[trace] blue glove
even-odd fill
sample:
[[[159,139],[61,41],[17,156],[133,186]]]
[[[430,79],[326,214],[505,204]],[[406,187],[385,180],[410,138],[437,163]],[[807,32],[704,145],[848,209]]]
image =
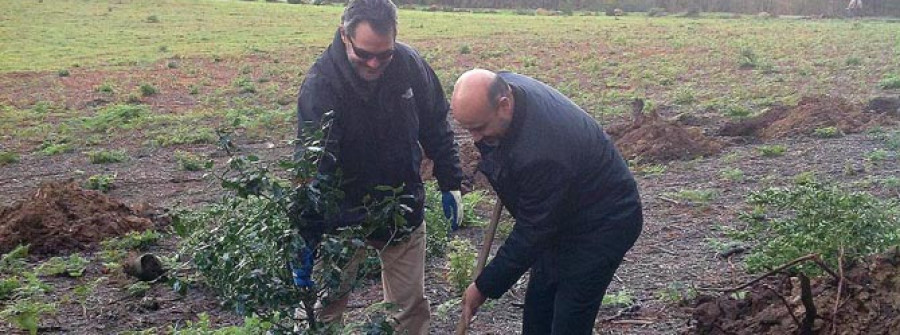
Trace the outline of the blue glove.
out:
[[[293,265],[293,277],[295,285],[301,288],[313,288],[315,284],[311,277],[313,269],[314,255],[313,250],[306,246],[301,249],[300,256],[300,266]]]
[[[451,224],[451,231],[455,231],[459,228],[463,215],[463,210],[461,200],[461,194],[459,190],[452,191],[442,191],[442,202],[444,214]]]

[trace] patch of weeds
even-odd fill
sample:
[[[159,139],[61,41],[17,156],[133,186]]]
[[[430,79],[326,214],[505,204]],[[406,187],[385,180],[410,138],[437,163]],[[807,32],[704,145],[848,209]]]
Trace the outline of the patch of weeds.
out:
[[[96,88],[96,91],[101,93],[108,94],[114,94],[115,90],[113,84],[108,82],[105,82]]]
[[[885,76],[878,84],[882,89],[900,89],[900,75],[893,74]]]
[[[801,185],[809,183],[813,183],[817,182],[818,178],[815,172],[811,171],[806,171],[798,174],[793,177],[793,182],[798,185]]]
[[[426,197],[425,208],[425,221],[429,227],[426,231],[426,256],[429,258],[442,258],[446,255],[449,242],[448,232],[451,228],[449,220],[444,216],[442,207],[441,194],[435,182],[427,182],[425,185],[425,193]]]
[[[158,132],[152,142],[152,144],[162,147],[166,147],[185,144],[207,144],[216,143],[217,137],[213,129],[202,127],[194,127],[181,125],[176,128]]]
[[[728,168],[721,171],[720,176],[724,179],[733,182],[743,182],[745,178],[744,172],[739,168]]]
[[[522,66],[528,68],[537,66],[538,62],[538,58],[531,56],[525,56],[521,58],[521,60]]]
[[[813,133],[814,136],[818,138],[836,138],[841,137],[844,135],[842,131],[836,127],[832,126],[830,127],[816,128]]]
[[[12,164],[17,163],[20,161],[20,157],[18,153],[9,151],[0,151],[0,166],[3,166]]]
[[[109,191],[114,187],[114,183],[116,178],[116,174],[97,174],[89,177],[85,183],[84,187],[87,189],[97,190],[103,193],[107,193]]]
[[[865,155],[865,159],[871,162],[879,162],[884,161],[893,156],[889,151],[882,149],[876,149],[871,151]]]
[[[57,73],[59,77],[66,77],[70,76],[70,73],[68,69],[62,69],[57,72]]]
[[[23,284],[17,277],[12,277],[0,279],[0,301],[6,300],[12,298],[15,292],[21,288]]]
[[[736,152],[732,152],[722,156],[722,161],[726,163],[734,163],[740,160],[741,159],[740,155]]]
[[[162,53],[168,52],[168,47],[164,45],[162,47],[161,45],[158,49],[159,52]]]
[[[470,54],[471,52],[471,47],[467,44],[465,44],[460,47],[459,52],[461,54]]]
[[[57,138],[51,138],[45,139],[41,146],[37,149],[41,154],[49,156],[73,152],[74,148],[69,142],[69,138],[65,137],[55,139]]]
[[[125,103],[133,105],[140,104],[142,103],[141,94],[135,93],[137,92],[133,92],[128,94],[125,100]]]
[[[788,148],[784,145],[764,145],[757,148],[757,150],[761,156],[766,157],[774,157],[783,156],[786,152]]]
[[[256,93],[257,91],[254,82],[250,78],[246,77],[241,77],[234,80],[233,86],[238,89],[239,93]]]
[[[485,222],[481,216],[477,213],[476,209],[485,198],[485,191],[471,191],[462,196],[463,218],[460,223],[460,227],[481,227],[485,225]]]
[[[608,293],[603,297],[602,304],[603,306],[618,307],[626,307],[634,305],[635,299],[633,293],[626,289],[622,289],[615,292]]]
[[[159,17],[156,15],[149,15],[145,20],[146,23],[159,23],[160,21]]]
[[[174,61],[168,61],[167,64],[167,68],[171,69],[175,69],[179,67],[179,66],[178,62]]]
[[[143,281],[137,281],[127,287],[126,291],[129,296],[137,298],[144,297],[149,290],[151,289],[151,285],[147,282]]]
[[[199,94],[199,86],[192,84],[189,87],[189,94],[191,95],[195,95]]]
[[[701,204],[701,205],[710,203],[718,195],[715,190],[706,190],[700,189],[696,190],[692,190],[683,190],[676,192],[668,192],[664,193],[664,195],[677,199],[688,201],[697,204]]]
[[[862,65],[862,60],[858,57],[848,57],[845,61],[845,65],[850,66],[858,66]]]
[[[0,257],[0,273],[9,274],[14,274],[23,272],[27,266],[26,257],[28,254],[29,247],[26,245],[18,245],[18,246]]]
[[[199,155],[193,154],[194,153],[178,150],[176,150],[174,155],[177,162],[180,168],[187,171],[199,171],[211,168],[214,161],[205,158]]]
[[[155,95],[159,92],[157,88],[151,84],[147,83],[144,83],[139,86],[139,88],[142,96],[148,97],[149,96]]]
[[[46,303],[30,299],[20,299],[9,305],[0,312],[0,317],[23,330],[27,330],[32,335],[37,334],[42,316],[50,314],[56,314],[57,310],[57,305],[52,303]]]
[[[759,58],[753,49],[749,47],[742,47],[739,54],[738,60],[739,68],[742,69],[754,69],[758,66],[760,62]]]
[[[680,105],[691,105],[697,101],[694,94],[693,90],[689,88],[682,88],[675,91],[674,103]]]
[[[722,114],[728,117],[735,119],[741,119],[749,117],[753,113],[750,109],[745,107],[741,105],[734,104],[730,104],[723,107],[722,110]]]
[[[675,305],[681,305],[689,302],[697,297],[698,291],[691,285],[689,285],[679,282],[668,283],[666,287],[655,293],[657,298],[665,303]]]
[[[118,163],[127,161],[130,158],[126,152],[118,150],[98,150],[96,151],[91,151],[87,153],[90,163],[95,164],[99,164]]]
[[[771,188],[750,194],[746,202],[753,207],[752,211],[740,213],[739,218],[746,224],[746,228],[732,232],[730,237],[754,245],[745,260],[749,272],[758,272],[769,270],[796,258],[812,253],[818,253],[826,263],[834,269],[838,263],[838,256],[843,253],[845,264],[856,261],[865,256],[885,250],[900,243],[900,208],[896,200],[884,200],[868,193],[848,191],[833,185],[815,182],[796,184],[789,188]],[[809,275],[817,275],[822,271],[818,266],[805,264],[794,268]]]
[[[154,230],[148,230],[141,232],[132,231],[123,236],[106,240],[101,242],[101,246],[103,250],[145,250],[151,246],[155,245],[162,238],[162,234]]]
[[[129,129],[139,124],[146,119],[149,114],[148,108],[143,105],[133,105],[128,104],[124,105],[114,105],[103,108],[97,115],[90,118],[87,118],[82,121],[83,125],[88,129],[95,132],[107,132],[111,130],[120,128]]]
[[[894,176],[890,176],[879,180],[878,182],[883,188],[893,190],[900,190],[900,177]]]
[[[445,276],[448,282],[458,293],[462,294],[472,281],[476,264],[476,252],[474,247],[466,238],[456,237],[449,244],[450,251],[448,254],[448,271]]]
[[[77,254],[72,254],[65,258],[61,257],[53,257],[37,266],[35,270],[36,274],[40,276],[57,276],[62,275],[72,277],[81,277],[88,264],[90,263],[87,259],[76,253]]]
[[[889,133],[881,133],[875,136],[877,138],[884,142],[887,149],[891,150],[896,151],[900,148],[900,131],[896,131]]]

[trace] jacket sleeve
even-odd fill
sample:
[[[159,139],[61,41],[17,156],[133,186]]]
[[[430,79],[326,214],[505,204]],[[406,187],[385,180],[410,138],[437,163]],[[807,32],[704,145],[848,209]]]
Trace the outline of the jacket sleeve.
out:
[[[334,117],[326,117],[330,111],[334,116],[335,104],[335,96],[325,80],[316,73],[313,68],[301,84],[298,100],[298,132],[294,155],[295,159],[301,159],[306,149],[304,138],[309,136],[308,132],[322,130],[323,137],[319,145],[325,148],[318,160],[318,172],[316,178],[310,182],[309,192],[318,192],[324,184],[333,181],[337,170],[340,153],[341,128],[337,124],[338,120]],[[324,212],[315,208],[303,208],[301,214],[307,226],[301,228],[300,233],[308,243],[314,244],[328,228],[328,224],[324,221]]]
[[[569,189],[570,178],[563,165],[555,162],[544,160],[524,166],[517,175],[511,176],[520,192],[516,196],[516,203],[514,217],[516,221],[513,230],[499,250],[497,254],[485,268],[475,281],[477,287],[485,296],[496,299],[503,295],[535,262],[547,248],[548,244],[558,237],[560,214],[563,200]]]
[[[434,162],[433,174],[437,181],[441,191],[456,190],[460,189],[462,174],[459,161],[458,148],[454,138],[454,134],[448,120],[449,105],[446,99],[440,82],[433,70],[426,62],[417,55],[414,56],[418,59],[418,66],[422,83],[414,88],[420,115],[419,141],[423,148],[425,155]]]
[[[303,140],[305,132],[321,129],[323,133],[322,144],[325,150],[323,155],[318,162],[319,175],[332,176],[337,169],[340,153],[339,145],[342,137],[342,132],[336,117],[332,117],[326,122],[322,122],[328,112],[335,113],[335,97],[326,80],[318,75],[315,71],[311,71],[304,80],[301,86],[298,101],[298,142],[295,149],[295,157],[300,157],[305,149]]]

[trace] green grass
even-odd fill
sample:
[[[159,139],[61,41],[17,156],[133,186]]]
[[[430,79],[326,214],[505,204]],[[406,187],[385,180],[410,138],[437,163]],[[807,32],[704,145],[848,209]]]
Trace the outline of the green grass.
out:
[[[123,151],[117,151],[99,150],[97,151],[91,151],[86,153],[89,159],[90,163],[95,164],[100,164],[117,163],[126,161],[130,158],[127,153]]]

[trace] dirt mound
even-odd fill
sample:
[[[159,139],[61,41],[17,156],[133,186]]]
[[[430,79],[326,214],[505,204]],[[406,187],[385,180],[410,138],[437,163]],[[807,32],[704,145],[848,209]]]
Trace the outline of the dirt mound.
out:
[[[851,103],[842,98],[825,95],[802,98],[796,107],[776,106],[758,116],[737,122],[729,123],[720,129],[719,135],[726,136],[753,136],[765,139],[789,137],[800,135],[812,135],[819,128],[834,127],[844,133],[858,133],[872,126],[893,123],[888,118],[889,114],[866,113],[858,106]]]
[[[98,242],[111,237],[123,235],[132,231],[142,231],[152,227],[151,219],[138,216],[136,212],[129,207],[97,191],[83,190],[72,181],[66,182],[53,182],[42,184],[33,196],[10,207],[0,209],[0,253],[6,253],[21,244],[30,244],[29,253],[37,255],[57,255],[69,252],[93,249]]]
[[[873,256],[847,270],[844,274],[845,281],[841,282],[828,275],[811,281],[812,302],[815,307],[815,318],[811,328],[813,334],[895,334],[900,326],[900,251],[896,248],[885,253]],[[806,309],[801,300],[800,285],[798,279],[783,276],[769,278],[750,287],[742,298],[738,299],[731,295],[716,297],[705,296],[698,299],[693,315],[696,326],[692,332],[698,334],[796,334],[806,316]],[[839,282],[841,294],[835,310]]]
[[[633,119],[631,124],[609,126],[605,131],[615,140],[615,144],[626,159],[639,159],[643,162],[656,162],[687,159],[717,154],[723,148],[723,144],[705,136],[699,128],[684,126],[664,120],[654,111],[647,114],[643,113],[643,100],[637,100],[632,104],[633,112]]]

